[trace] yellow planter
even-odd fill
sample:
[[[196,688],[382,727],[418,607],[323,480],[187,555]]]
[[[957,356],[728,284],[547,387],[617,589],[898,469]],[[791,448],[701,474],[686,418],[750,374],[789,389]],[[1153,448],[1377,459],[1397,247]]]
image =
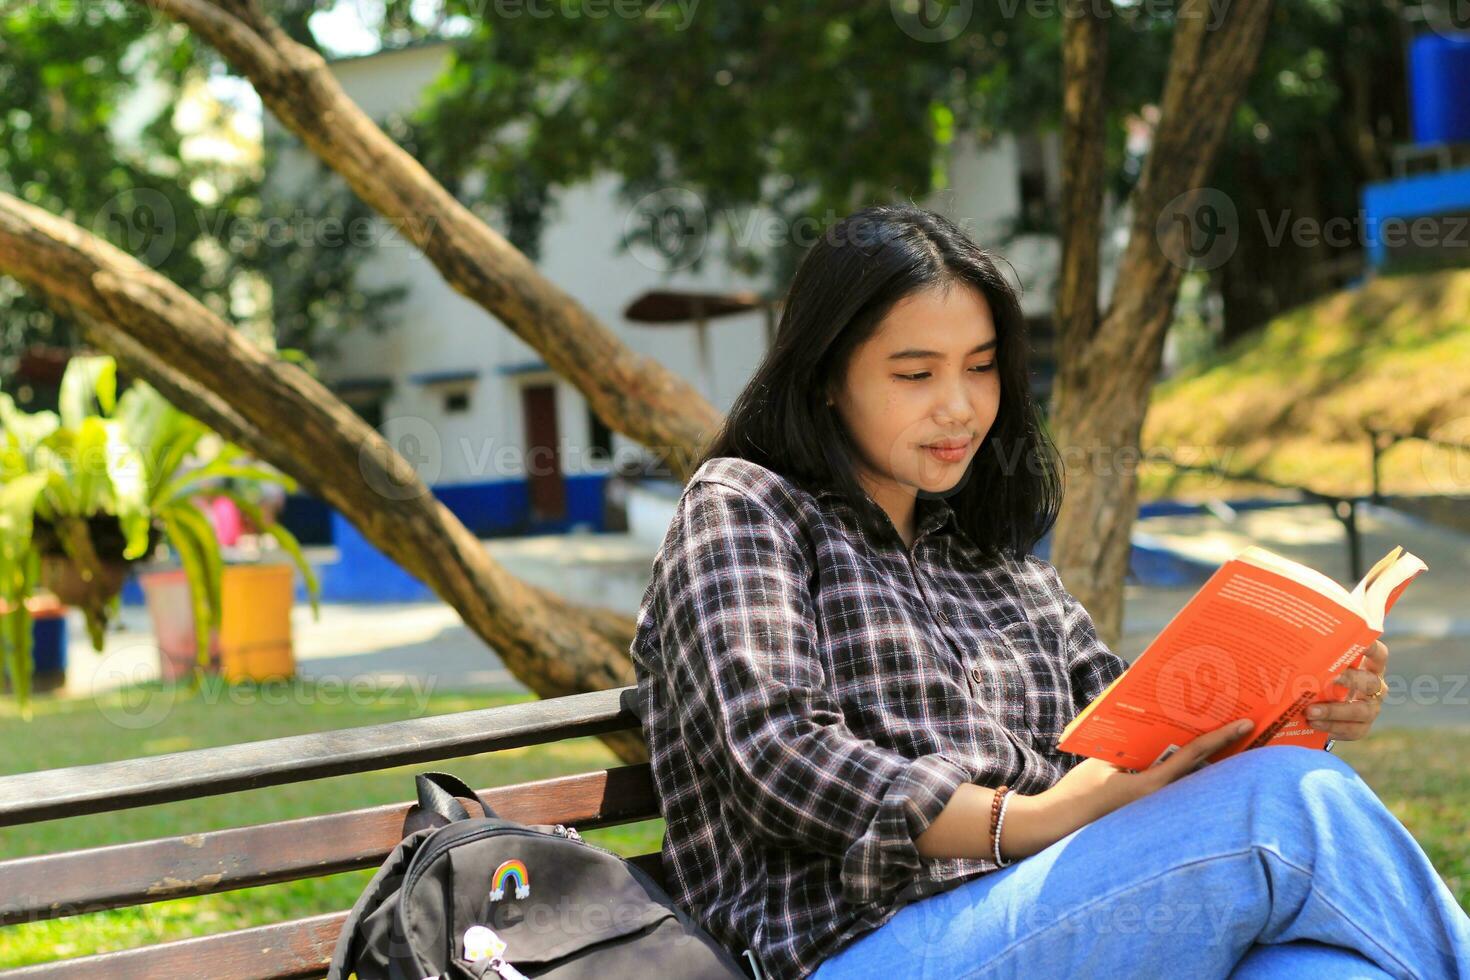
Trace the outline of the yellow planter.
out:
[[[218,633],[221,675],[228,681],[281,679],[294,676],[295,668],[291,626],[291,613],[294,597],[294,568],[288,564],[226,565],[221,579],[221,619]]]

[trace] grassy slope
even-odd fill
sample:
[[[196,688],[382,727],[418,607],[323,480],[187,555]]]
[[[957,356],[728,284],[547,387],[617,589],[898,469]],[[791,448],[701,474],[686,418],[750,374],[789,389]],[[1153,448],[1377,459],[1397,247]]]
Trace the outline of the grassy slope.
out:
[[[1156,389],[1142,435],[1144,448],[1167,447],[1187,454],[1191,447],[1221,447],[1228,456],[1216,459],[1231,471],[1258,470],[1277,479],[1328,492],[1367,492],[1370,487],[1369,452],[1361,429],[1365,422],[1470,442],[1470,269],[1429,274],[1379,278],[1358,289],[1341,292],[1278,317],[1262,330]],[[1383,485],[1391,493],[1470,493],[1470,454],[1434,449],[1413,442],[1398,445],[1383,457]],[[1168,467],[1150,464],[1141,470],[1143,497],[1198,495],[1207,481],[1199,477],[1181,479]],[[1227,489],[1250,492],[1249,484]]]

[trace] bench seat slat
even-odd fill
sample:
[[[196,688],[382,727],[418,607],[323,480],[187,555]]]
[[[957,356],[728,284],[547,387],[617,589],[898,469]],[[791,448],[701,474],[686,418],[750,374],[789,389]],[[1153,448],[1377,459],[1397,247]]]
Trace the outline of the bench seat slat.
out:
[[[190,978],[194,980],[281,980],[324,976],[347,913],[338,912],[277,924],[36,965],[0,973],[3,980],[161,980],[165,978]]]
[[[101,910],[319,876],[379,865],[399,839],[409,804],[399,803],[286,821],[0,862],[0,879],[7,891],[0,905],[0,924],[43,920]],[[643,764],[481,790],[482,797],[499,815],[524,823],[564,823],[583,828],[609,826],[659,816],[649,768]]]
[[[300,735],[128,760],[0,777],[0,827],[224,794],[239,791],[545,743],[569,738],[638,728],[633,686],[614,689],[344,730]]]
[[[339,912],[272,925],[41,964],[0,972],[0,980],[153,980],[185,976],[191,980],[292,980],[324,976],[347,913]],[[663,884],[659,854],[655,852],[629,858]]]

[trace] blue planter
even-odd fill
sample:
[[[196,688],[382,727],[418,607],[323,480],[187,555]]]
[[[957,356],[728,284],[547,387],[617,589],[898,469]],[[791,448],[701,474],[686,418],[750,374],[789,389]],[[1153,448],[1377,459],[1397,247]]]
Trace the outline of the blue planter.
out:
[[[64,615],[44,615],[34,617],[32,622],[33,638],[32,658],[34,667],[31,687],[38,692],[53,690],[64,684],[67,664],[67,621]]]

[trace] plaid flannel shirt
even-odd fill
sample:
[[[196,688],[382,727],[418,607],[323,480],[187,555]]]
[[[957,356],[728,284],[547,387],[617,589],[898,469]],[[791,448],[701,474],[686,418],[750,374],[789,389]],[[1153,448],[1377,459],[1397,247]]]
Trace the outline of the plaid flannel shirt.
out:
[[[752,949],[771,978],[802,978],[859,935],[885,923],[903,904],[995,869],[990,859],[922,859],[914,843],[964,781],[1034,794],[1053,784],[1082,757],[1054,750],[1064,725],[1128,665],[1099,640],[1089,614],[1063,587],[1053,566],[1033,556],[986,564],[942,498],[919,499],[914,543],[905,551],[896,532],[879,543],[859,528],[857,511],[832,489],[812,494],[771,470],[742,459],[707,459],[683,491],[641,604],[633,648],[641,714],[666,827],[663,862],[673,898],[731,950]]]

